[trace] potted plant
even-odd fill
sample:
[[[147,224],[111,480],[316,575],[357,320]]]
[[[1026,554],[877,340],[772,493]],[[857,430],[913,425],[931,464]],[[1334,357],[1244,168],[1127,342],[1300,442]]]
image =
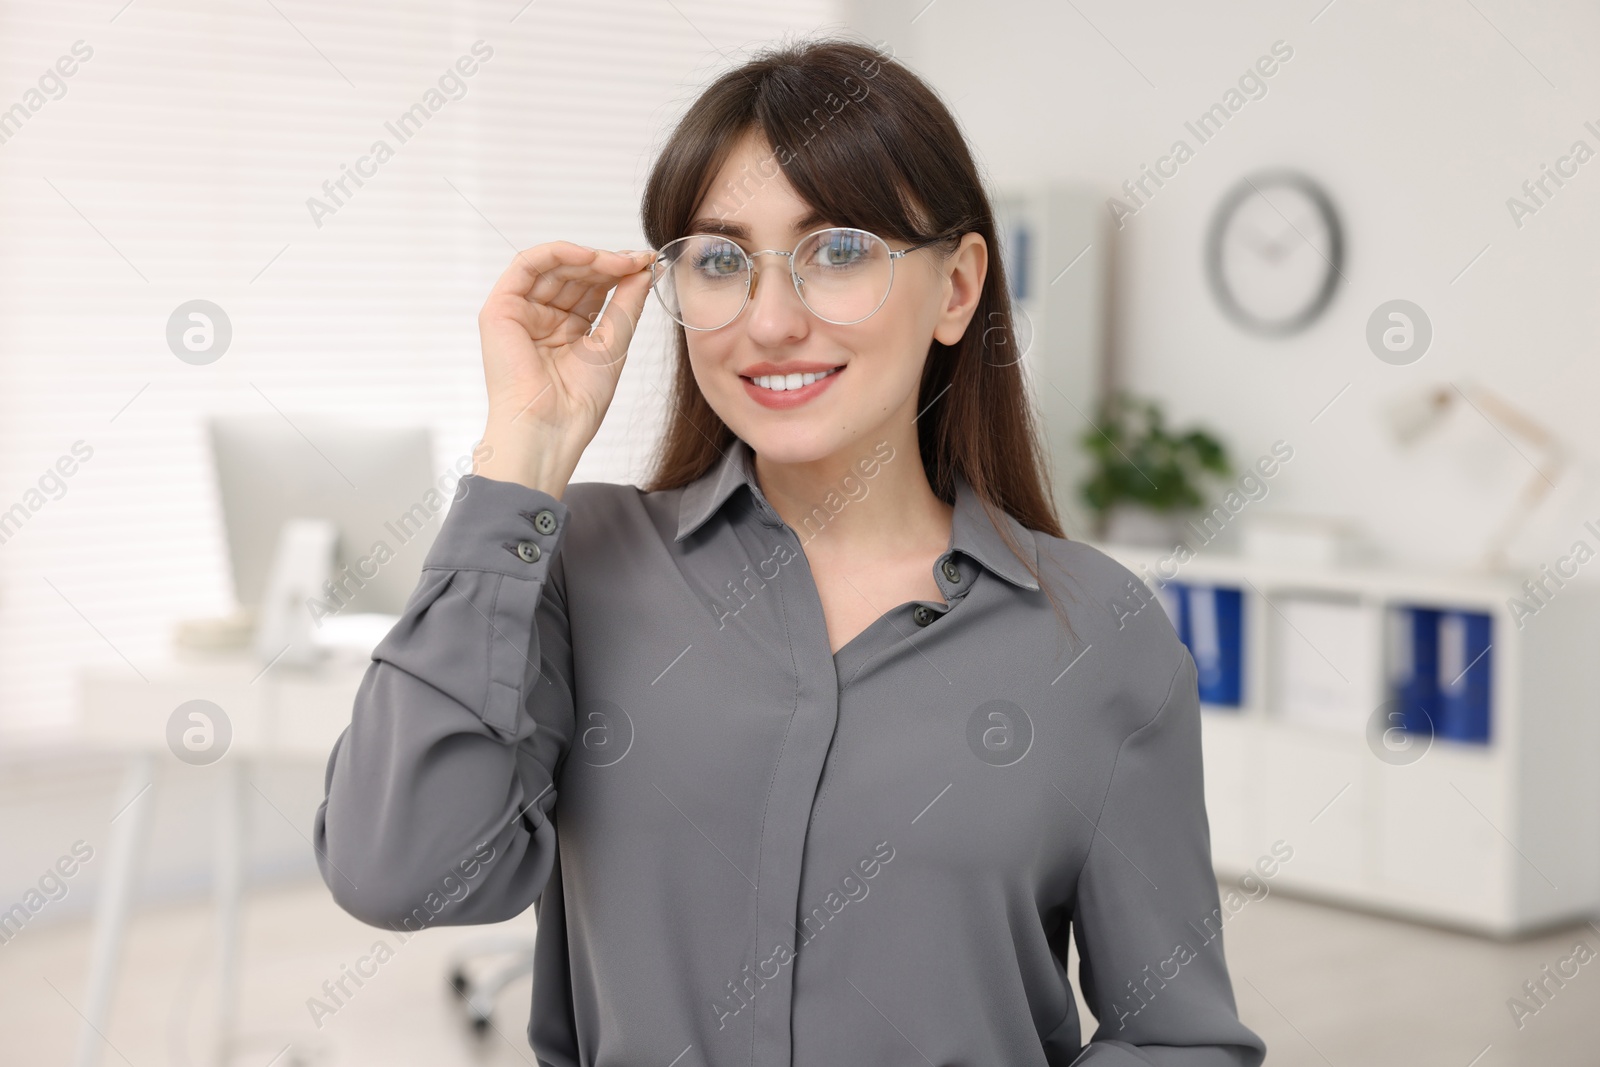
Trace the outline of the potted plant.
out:
[[[1116,391],[1099,404],[1097,423],[1079,438],[1093,460],[1090,473],[1079,485],[1081,498],[1094,513],[1098,539],[1157,547],[1171,547],[1183,540],[1182,527],[1203,503],[1201,488],[1207,474],[1225,477],[1233,471],[1224,446],[1214,435],[1196,427],[1180,433],[1168,431],[1160,405],[1153,401],[1140,399],[1124,391]]]

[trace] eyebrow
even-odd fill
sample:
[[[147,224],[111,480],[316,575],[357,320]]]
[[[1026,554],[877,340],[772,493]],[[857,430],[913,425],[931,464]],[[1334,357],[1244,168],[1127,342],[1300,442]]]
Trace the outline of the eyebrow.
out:
[[[694,220],[689,225],[688,232],[719,235],[747,241],[751,239],[751,230],[744,224],[727,220],[701,217]],[[791,232],[796,235],[808,233],[824,224],[827,220],[819,211],[812,210],[792,223]]]

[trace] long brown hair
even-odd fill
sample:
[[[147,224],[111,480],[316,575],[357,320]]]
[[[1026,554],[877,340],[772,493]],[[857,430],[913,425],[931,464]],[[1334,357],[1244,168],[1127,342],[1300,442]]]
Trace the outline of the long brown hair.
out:
[[[1040,584],[1064,627],[1077,640],[1060,604],[995,512],[1005,511],[1029,529],[1066,539],[1052,502],[1038,422],[1017,357],[1011,305],[991,206],[966,140],[945,104],[921,78],[882,52],[852,39],[825,37],[767,47],[741,66],[723,73],[694,101],[665,142],[647,178],[641,208],[643,234],[655,249],[684,235],[727,156],[745,135],[758,131],[774,151],[762,166],[773,179],[773,161],[800,198],[836,225],[854,226],[911,244],[941,238],[934,250],[948,257],[966,231],[982,234],[989,252],[988,270],[974,315],[961,339],[953,346],[932,340],[919,391],[918,448],[932,491],[947,504],[955,503],[954,471],[964,475],[1008,546]],[[712,469],[735,436],[703,397],[692,375],[685,328],[675,323],[676,356],[668,421],[646,492],[683,487]]]

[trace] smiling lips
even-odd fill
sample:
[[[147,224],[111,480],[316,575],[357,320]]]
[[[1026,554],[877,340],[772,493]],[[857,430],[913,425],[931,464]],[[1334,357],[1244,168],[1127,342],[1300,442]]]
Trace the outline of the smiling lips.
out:
[[[770,408],[781,409],[796,407],[814,398],[829,386],[843,368],[842,366],[814,372],[800,372],[783,375],[776,374],[751,377],[740,375],[747,393],[759,403]]]

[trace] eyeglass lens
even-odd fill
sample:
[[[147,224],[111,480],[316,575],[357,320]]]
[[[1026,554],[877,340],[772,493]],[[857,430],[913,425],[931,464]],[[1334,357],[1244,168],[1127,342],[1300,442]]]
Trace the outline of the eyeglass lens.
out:
[[[821,319],[836,324],[853,324],[873,314],[887,298],[894,265],[886,243],[870,232],[851,228],[832,228],[808,235],[791,257],[796,286],[804,305]],[[727,237],[696,234],[675,240],[660,248],[652,270],[654,292],[672,317],[688,328],[707,330],[726,325],[739,315],[752,289],[752,259],[742,248]]]

